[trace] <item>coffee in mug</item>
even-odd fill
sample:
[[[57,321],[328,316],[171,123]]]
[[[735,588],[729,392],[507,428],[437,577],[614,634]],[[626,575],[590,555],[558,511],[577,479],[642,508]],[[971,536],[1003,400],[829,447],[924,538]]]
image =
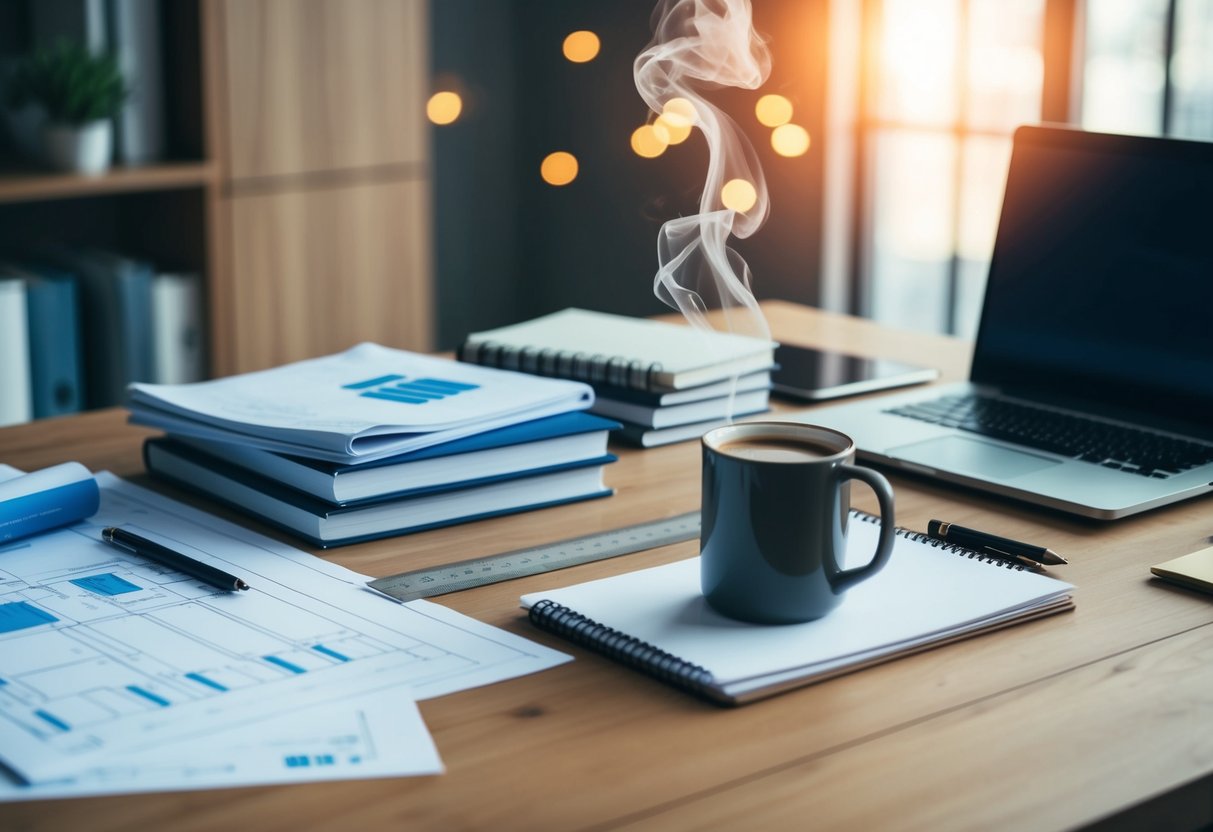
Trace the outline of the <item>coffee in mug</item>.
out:
[[[855,447],[850,437],[829,428],[789,422],[747,422],[710,430],[702,439],[701,549],[701,585],[706,601],[721,614],[741,620],[773,624],[803,622],[823,616],[839,604],[848,588],[878,572],[887,562],[894,542],[893,493],[888,481],[877,471],[854,465]],[[866,566],[844,569],[845,539],[850,507],[850,481],[856,479],[868,483],[879,500],[882,530],[875,555]]]

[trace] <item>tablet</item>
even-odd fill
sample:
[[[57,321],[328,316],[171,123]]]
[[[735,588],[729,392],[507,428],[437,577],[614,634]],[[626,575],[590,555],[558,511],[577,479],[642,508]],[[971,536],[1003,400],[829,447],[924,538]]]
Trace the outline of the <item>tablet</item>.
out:
[[[939,370],[883,359],[872,359],[840,353],[787,345],[780,345],[774,355],[779,368],[772,373],[772,391],[778,395],[795,399],[816,401],[927,382],[939,377]]]

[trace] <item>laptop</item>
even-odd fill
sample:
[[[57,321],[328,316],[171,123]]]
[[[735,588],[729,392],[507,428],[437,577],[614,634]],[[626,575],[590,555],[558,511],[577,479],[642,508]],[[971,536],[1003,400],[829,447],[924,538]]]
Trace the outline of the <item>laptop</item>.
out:
[[[861,459],[1092,518],[1118,518],[1213,491],[1213,143],[1092,133],[1065,128],[1032,126],[1016,132],[969,381],[802,412],[793,418],[836,428],[854,437]]]

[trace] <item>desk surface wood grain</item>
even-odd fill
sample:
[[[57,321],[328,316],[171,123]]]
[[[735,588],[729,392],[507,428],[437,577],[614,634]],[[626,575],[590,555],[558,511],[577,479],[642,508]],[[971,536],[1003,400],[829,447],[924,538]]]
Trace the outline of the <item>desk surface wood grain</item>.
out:
[[[518,608],[518,595],[695,555],[693,541],[442,597],[439,603],[575,655],[577,661],[543,673],[425,702],[420,707],[448,770],[436,777],[0,805],[0,828],[322,828],[578,828],[1070,828],[1148,810],[1174,827],[1213,823],[1213,599],[1150,580],[1148,565],[1206,546],[1213,527],[1213,502],[1197,500],[1106,525],[1087,521],[894,474],[899,524],[920,530],[935,516],[1048,545],[1071,560],[1053,573],[1076,584],[1077,610],[892,662],[739,709],[720,710],[533,629]],[[696,509],[700,458],[696,442],[644,451],[617,449],[622,459],[607,470],[615,497],[318,553],[350,568],[376,576],[527,546]],[[144,475],[138,447],[148,432],[126,425],[122,411],[106,411],[0,430],[0,461],[31,469],[75,458],[236,519],[236,515],[153,482]],[[889,330],[867,322],[775,302],[764,305],[774,333],[785,342],[827,346],[939,366],[948,381],[966,376],[969,345],[951,339]],[[874,500],[856,488],[858,507],[874,510]]]

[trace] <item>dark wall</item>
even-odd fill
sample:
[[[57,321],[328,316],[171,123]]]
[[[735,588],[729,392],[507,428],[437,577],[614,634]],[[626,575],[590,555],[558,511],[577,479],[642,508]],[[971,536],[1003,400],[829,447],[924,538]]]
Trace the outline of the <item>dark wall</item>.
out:
[[[668,218],[696,212],[707,164],[706,144],[698,133],[656,159],[641,159],[630,150],[630,134],[648,114],[632,80],[632,62],[651,37],[652,0],[512,0],[441,0],[432,5],[434,33],[433,66],[438,85],[457,83],[470,104],[457,124],[434,129],[436,263],[440,346],[456,345],[466,333],[574,305],[640,316],[669,311],[652,293],[658,228]],[[752,239],[733,242],[750,264],[758,297],[816,301],[819,263],[821,156],[818,144],[804,158],[783,159],[770,150],[769,131],[757,123],[752,110],[760,94],[777,91],[794,101],[797,121],[816,139],[822,134],[826,0],[757,0],[754,11],[756,28],[769,37],[775,63],[770,80],[758,91],[721,90],[710,96],[745,128],[762,161],[773,205],[770,220]],[[543,184],[538,166],[555,149],[572,152],[580,162],[579,177],[566,187]],[[560,52],[564,36],[577,29],[595,30],[603,44],[598,58],[586,64],[570,64]]]
[[[519,319],[525,314],[518,300],[519,259],[517,242],[518,180],[515,169],[516,119],[514,3],[491,0],[438,0],[431,4],[431,64],[434,89],[455,89],[465,99],[462,117],[452,125],[431,128],[434,193],[434,264],[439,348],[455,347],[467,333]]]

